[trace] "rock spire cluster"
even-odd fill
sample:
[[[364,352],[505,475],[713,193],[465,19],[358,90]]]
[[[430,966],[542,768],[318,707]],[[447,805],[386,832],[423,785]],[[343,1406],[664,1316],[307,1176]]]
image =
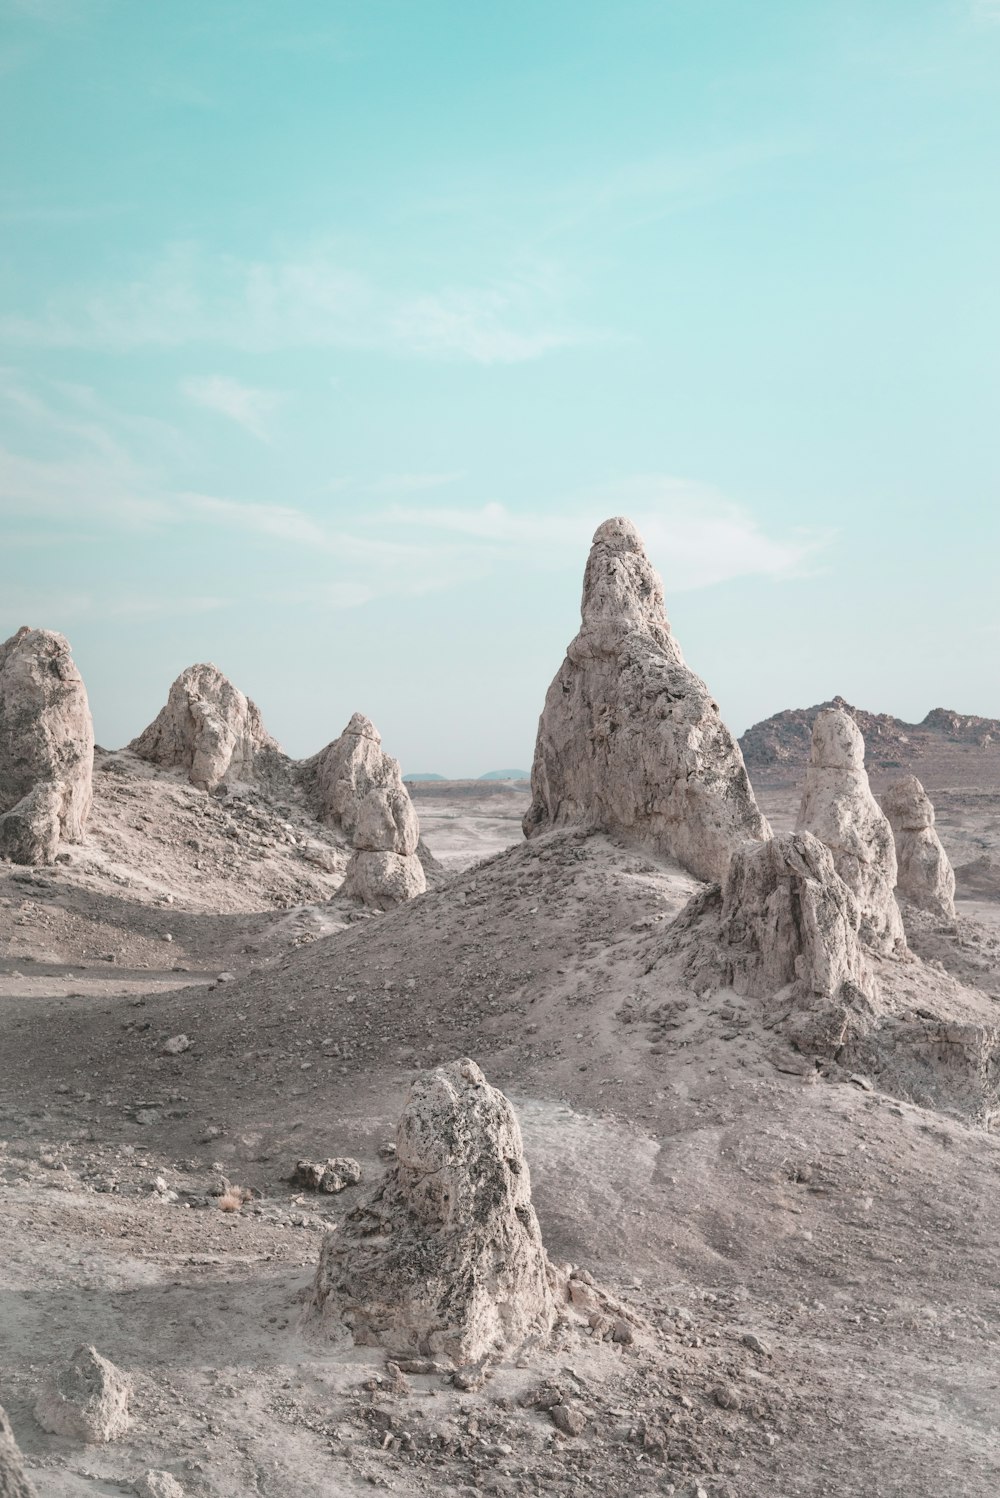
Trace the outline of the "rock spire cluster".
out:
[[[24,627],[0,645],[0,854],[23,864],[52,863],[60,840],[72,843],[81,842],[92,803],[94,732],[85,686],[64,637],[51,631]]]
[[[209,792],[225,781],[250,783],[271,780],[280,770],[285,757],[276,741],[266,732],[259,708],[228,680],[215,665],[204,663],[188,667],[172,683],[166,704],[152,723],[128,746],[138,756],[162,768],[185,770],[192,785]]]
[[[523,824],[528,838],[559,825],[578,824],[612,832],[661,856],[674,858],[699,879],[723,880],[734,851],[745,842],[769,838],[770,830],[755,801],[739,748],[703,681],[687,666],[665,615],[662,585],[631,522],[619,516],[602,523],[595,535],[584,578],[581,628],[547,694],[539,725],[532,774],[532,802]]]
[[[358,1344],[383,1346],[394,1353],[449,1357],[460,1365],[520,1349],[526,1342],[548,1336],[555,1318],[555,1300],[538,1224],[531,1202],[530,1178],[516,1115],[504,1095],[488,1084],[475,1062],[465,1059],[438,1068],[415,1081],[397,1127],[395,1160],[372,1197],[349,1216],[342,1229],[324,1240],[314,1286],[313,1309],[326,1323],[345,1326]]]
[[[355,712],[343,733],[303,767],[313,786],[317,815],[327,824],[341,828],[351,838],[353,853],[345,874],[344,892],[374,906],[386,908],[424,892],[427,880],[418,854],[419,820],[402,779],[399,763],[382,749],[379,732],[367,717]]]
[[[955,874],[935,828],[935,812],[932,802],[918,779],[911,774],[894,783],[880,797],[881,806],[889,821],[894,839],[897,864],[897,890],[915,905],[951,920],[955,918]]]

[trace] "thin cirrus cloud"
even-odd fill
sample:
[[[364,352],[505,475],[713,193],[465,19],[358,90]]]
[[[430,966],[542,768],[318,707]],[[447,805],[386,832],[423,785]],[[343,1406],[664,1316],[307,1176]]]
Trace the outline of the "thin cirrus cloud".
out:
[[[93,348],[122,352],[144,347],[174,348],[209,344],[250,351],[312,346],[377,350],[402,356],[488,364],[514,363],[535,359],[555,349],[586,341],[591,335],[565,324],[558,315],[558,294],[551,281],[528,275],[492,279],[480,285],[405,291],[387,290],[319,248],[274,261],[249,261],[234,256],[206,254],[193,244],[174,244],[134,279],[117,285],[71,290],[54,295],[40,311],[0,314],[0,336],[11,344],[52,348]]]
[[[201,407],[229,419],[260,440],[269,440],[271,419],[287,399],[282,393],[248,386],[230,377],[222,375],[191,376],[181,382],[181,392],[188,400]]]

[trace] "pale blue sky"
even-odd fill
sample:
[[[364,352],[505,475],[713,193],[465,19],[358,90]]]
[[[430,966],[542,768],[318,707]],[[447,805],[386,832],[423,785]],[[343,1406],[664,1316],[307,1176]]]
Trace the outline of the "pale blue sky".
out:
[[[0,0],[0,638],[24,622],[65,631],[88,683],[100,742],[117,746],[144,726],[185,664],[211,658],[260,703],[271,731],[296,755],[314,751],[362,709],[408,769],[458,774],[529,762],[542,695],[578,622],[579,587],[591,530],[609,513],[631,514],[664,576],[671,619],[690,663],[709,681],[732,727],[840,692],[868,707],[917,718],[938,704],[1000,717],[1000,443],[1000,0],[362,0],[158,0]]]

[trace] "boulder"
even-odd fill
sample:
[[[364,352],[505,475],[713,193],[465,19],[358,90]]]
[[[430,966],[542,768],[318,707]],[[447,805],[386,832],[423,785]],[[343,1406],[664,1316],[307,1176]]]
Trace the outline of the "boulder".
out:
[[[426,873],[417,855],[405,856],[388,852],[377,853],[360,850],[353,853],[346,870],[342,887],[343,893],[371,907],[386,910],[426,892]]]
[[[527,838],[565,823],[609,831],[660,856],[672,857],[700,879],[723,880],[734,850],[747,841],[767,839],[771,832],[755,801],[738,744],[724,723],[706,685],[686,664],[665,614],[662,584],[631,521],[620,517],[602,523],[595,535],[584,578],[581,628],[549,689],[539,724],[531,781],[532,801],[523,823]]]
[[[255,783],[281,781],[287,773],[287,762],[277,742],[265,730],[259,709],[212,664],[196,664],[183,671],[170,688],[167,703],[152,723],[128,746],[136,755],[162,768],[185,770],[192,785],[210,792],[223,782]]]
[[[303,775],[312,788],[315,811],[321,822],[340,828],[349,835],[353,834],[361,804],[372,789],[389,787],[397,781],[402,785],[399,764],[382,750],[380,735],[372,722],[361,713],[355,713],[341,735],[302,766]]]
[[[854,720],[844,711],[833,707],[818,713],[813,726],[810,762],[806,772],[796,830],[811,832],[831,850],[835,869],[857,900],[860,912],[860,936],[864,943],[883,955],[905,952],[905,937],[894,893],[898,873],[892,829],[870,789],[864,765],[864,740]]]
[[[131,1382],[114,1364],[100,1355],[93,1346],[81,1345],[66,1368],[50,1380],[39,1395],[35,1408],[36,1419],[45,1431],[89,1444],[105,1443],[124,1435],[129,1423],[128,1408]]]
[[[92,802],[94,731],[85,687],[65,637],[51,631],[24,627],[0,646],[0,853],[22,863],[50,862],[59,840],[81,842]]]
[[[21,1453],[17,1445],[11,1425],[4,1409],[0,1406],[0,1498],[37,1498],[36,1490],[26,1474]]]
[[[436,1069],[415,1081],[396,1130],[396,1157],[371,1199],[348,1216],[341,1231],[324,1239],[313,1294],[313,1314],[347,1328],[357,1344],[382,1346],[399,1355],[447,1356],[460,1365],[519,1350],[529,1340],[547,1338],[555,1318],[555,1301],[537,1219],[531,1204],[530,1178],[516,1115],[504,1095],[488,1084],[478,1066],[467,1058]]]
[[[417,852],[419,837],[419,822],[409,794],[401,784],[371,789],[358,806],[352,839],[354,848],[365,851],[390,852],[406,856]]]
[[[150,1469],[137,1479],[134,1484],[134,1491],[139,1498],[184,1498],[184,1491],[180,1484],[170,1473],[160,1470]]]
[[[955,918],[955,873],[935,829],[935,813],[933,805],[919,780],[911,774],[893,783],[880,797],[881,806],[888,818],[894,840],[897,864],[897,890],[914,904],[951,920]]]

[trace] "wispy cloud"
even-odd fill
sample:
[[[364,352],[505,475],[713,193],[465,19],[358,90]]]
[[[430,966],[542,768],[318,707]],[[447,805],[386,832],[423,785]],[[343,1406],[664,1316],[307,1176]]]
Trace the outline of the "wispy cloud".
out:
[[[269,440],[269,420],[287,398],[280,392],[254,388],[225,375],[191,376],[180,383],[182,392],[193,403],[230,419],[260,440]]]
[[[972,13],[975,20],[989,24],[1000,24],[1000,0],[972,0]]]
[[[322,248],[272,261],[246,261],[233,256],[205,254],[198,246],[186,243],[172,245],[154,262],[125,284],[75,290],[54,297],[35,313],[0,313],[0,336],[10,343],[53,348],[97,348],[122,352],[141,347],[217,346],[256,351],[303,346],[379,349],[401,355],[489,364],[530,360],[590,336],[560,319],[556,285],[530,275],[496,279],[482,285],[399,291],[387,289]]]

